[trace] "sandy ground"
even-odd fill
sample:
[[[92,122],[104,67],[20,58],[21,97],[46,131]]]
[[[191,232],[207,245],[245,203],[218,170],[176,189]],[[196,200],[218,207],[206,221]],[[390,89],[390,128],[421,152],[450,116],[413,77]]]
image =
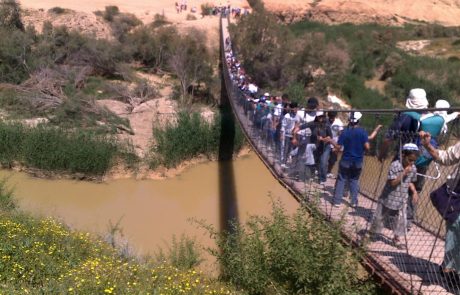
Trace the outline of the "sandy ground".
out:
[[[292,19],[296,20],[306,17],[315,20],[334,23],[347,22],[359,23],[373,21],[388,24],[400,24],[406,21],[424,21],[432,23],[437,23],[448,26],[456,26],[460,25],[460,0],[285,0],[281,1],[271,0],[265,0],[265,5],[268,10],[280,12]]]

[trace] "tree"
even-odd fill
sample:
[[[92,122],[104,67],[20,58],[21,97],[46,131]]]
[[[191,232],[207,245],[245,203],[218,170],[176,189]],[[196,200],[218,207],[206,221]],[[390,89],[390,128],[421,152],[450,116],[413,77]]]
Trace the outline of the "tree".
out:
[[[178,39],[178,42],[176,43],[169,56],[169,65],[173,73],[176,75],[180,82],[181,101],[185,104],[189,103],[189,97],[188,93],[189,89],[192,97],[195,89],[201,82],[209,81],[212,74],[212,69],[210,61],[210,55],[206,47],[206,38],[204,34],[196,30],[191,30],[188,34]]]
[[[1,0],[0,5],[0,28],[17,29],[24,31],[25,29],[23,23],[21,19],[20,11],[20,7],[19,3],[15,0]]]

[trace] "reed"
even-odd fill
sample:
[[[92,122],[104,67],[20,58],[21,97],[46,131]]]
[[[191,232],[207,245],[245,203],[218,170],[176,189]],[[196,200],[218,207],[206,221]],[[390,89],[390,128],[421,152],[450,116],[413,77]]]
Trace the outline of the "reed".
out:
[[[40,126],[36,128],[25,127],[19,124],[4,123],[0,123],[0,162],[5,166],[11,167],[15,162],[21,163],[27,167],[37,168],[49,171],[59,172],[82,173],[86,175],[101,175],[111,168],[115,158],[119,156],[123,159],[132,161],[133,157],[129,153],[134,153],[133,149],[129,149],[125,145],[120,143],[112,137],[98,134],[92,132]]]

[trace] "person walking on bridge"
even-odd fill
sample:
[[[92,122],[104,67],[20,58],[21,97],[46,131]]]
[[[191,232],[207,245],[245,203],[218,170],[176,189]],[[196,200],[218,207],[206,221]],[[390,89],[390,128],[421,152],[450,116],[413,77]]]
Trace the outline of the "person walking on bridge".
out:
[[[359,180],[363,164],[364,152],[370,148],[368,134],[359,124],[362,115],[359,111],[350,113],[349,124],[340,135],[337,143],[331,139],[328,141],[334,146],[335,150],[343,150],[343,154],[339,164],[338,178],[336,182],[333,203],[335,207],[340,207],[344,193],[345,183],[349,185],[351,197],[351,206],[356,208],[358,204]]]
[[[460,284],[460,215],[460,171],[458,166],[451,177],[440,187],[431,193],[430,196],[432,203],[440,215],[444,218],[446,225],[444,261],[441,266],[442,274],[450,279],[453,283]],[[444,150],[438,149],[431,144],[431,133],[422,131],[419,134],[423,145],[437,163],[448,166],[460,163],[460,141]]]

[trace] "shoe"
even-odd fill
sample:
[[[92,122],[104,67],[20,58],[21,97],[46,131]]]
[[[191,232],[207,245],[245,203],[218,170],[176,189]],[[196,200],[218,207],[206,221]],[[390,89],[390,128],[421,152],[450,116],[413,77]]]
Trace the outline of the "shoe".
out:
[[[279,165],[283,168],[287,169],[288,167],[289,169],[289,166],[285,164],[284,164]]]
[[[351,208],[356,209],[357,209],[358,206],[357,203],[352,204],[354,203],[352,203],[350,206]]]
[[[327,185],[327,182],[325,181],[321,182],[320,181],[320,185],[325,186]]]
[[[440,264],[439,269],[439,271],[442,277],[443,277],[447,280],[450,285],[454,286],[458,286],[460,283],[460,277],[459,275],[455,270],[451,269],[446,271]]]
[[[335,175],[331,173],[328,173],[327,176],[327,178],[335,179]]]
[[[407,249],[405,244],[400,241],[398,237],[397,239],[396,237],[392,239],[392,242],[393,246],[400,250],[405,250]]]

